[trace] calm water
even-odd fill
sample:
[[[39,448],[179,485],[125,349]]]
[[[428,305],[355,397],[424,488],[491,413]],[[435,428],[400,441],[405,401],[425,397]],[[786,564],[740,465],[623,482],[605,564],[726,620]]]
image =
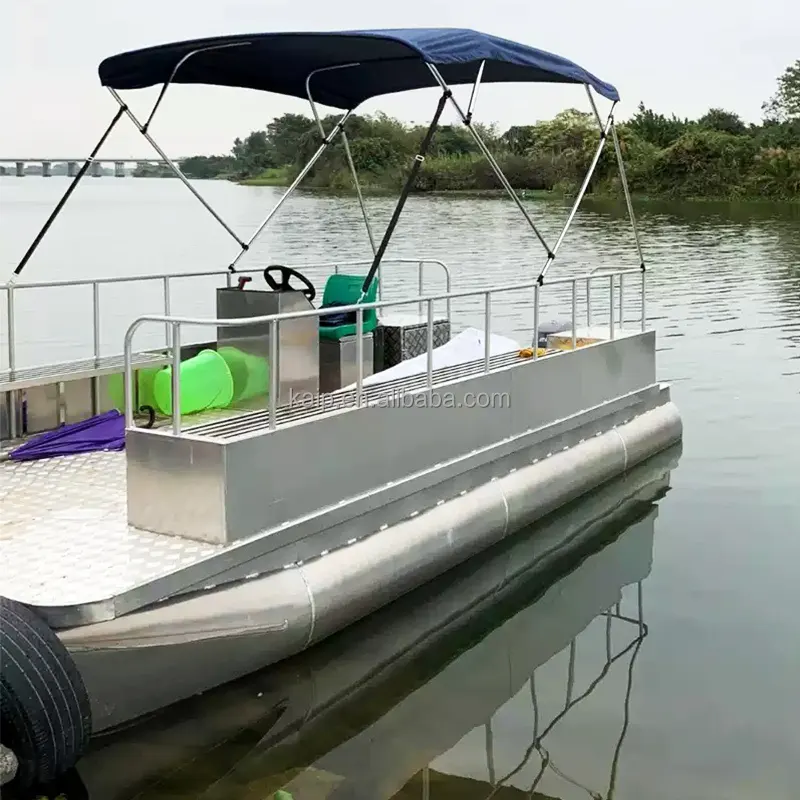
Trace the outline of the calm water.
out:
[[[521,599],[483,611],[475,631],[436,641],[388,684],[353,696],[335,720],[311,718],[279,743],[274,697],[287,687],[323,686],[361,656],[371,633],[347,637],[293,665],[297,679],[273,672],[239,687],[240,696],[214,695],[126,737],[137,746],[137,767],[107,746],[86,759],[86,779],[101,783],[100,798],[167,797],[258,798],[293,780],[295,800],[328,797],[380,800],[390,797],[489,797],[491,783],[514,773],[494,798],[523,798],[533,785],[541,797],[578,798],[596,792],[621,799],[796,798],[800,735],[796,717],[800,684],[800,645],[795,610],[800,603],[800,426],[796,425],[800,380],[800,218],[795,211],[705,206],[639,209],[648,265],[648,317],[659,333],[659,378],[670,382],[685,422],[684,450],[655,522],[640,521],[566,577],[531,573]],[[177,181],[87,179],[22,275],[27,281],[225,268],[237,247]],[[493,199],[411,199],[390,253],[396,257],[434,257],[452,266],[455,288],[479,287],[536,275],[543,256],[511,203]],[[293,199],[246,260],[247,266],[367,257],[367,243],[355,201],[305,195]],[[21,295],[18,307],[18,365],[91,354],[91,296],[83,289]],[[642,587],[647,636],[612,665],[590,694],[563,717],[533,753],[528,753],[535,724],[529,678],[535,672],[542,731],[563,705],[569,670],[569,640],[580,634],[574,670],[576,698],[603,672],[605,616],[624,583],[623,616],[637,611],[636,578],[615,571],[618,563],[633,571],[649,545],[654,559]],[[6,278],[66,184],[64,180],[0,178],[0,281]],[[580,215],[552,277],[634,262],[625,218],[618,210],[594,207]],[[102,351],[117,353],[129,315],[160,310],[158,286],[103,289]],[[200,187],[238,232],[253,230],[278,192],[206,182]],[[176,287],[173,312],[211,314],[215,281],[197,280]],[[529,341],[532,311],[522,303],[497,303],[493,331]],[[397,266],[384,273],[387,293],[414,293],[416,269]],[[566,211],[558,205],[534,203],[545,234],[552,240]],[[457,324],[481,324],[479,304],[465,300],[454,308]],[[420,597],[404,618],[434,619],[430,598]],[[391,200],[369,200],[376,224],[389,220]],[[615,653],[636,639],[637,625],[613,635]],[[525,637],[543,647],[512,664]],[[549,298],[552,310],[570,311],[563,296]],[[630,287],[625,317],[638,313]],[[469,784],[444,781],[443,774],[475,779]],[[440,288],[442,280],[431,271],[425,288]],[[227,742],[208,753],[217,730]],[[507,639],[487,647],[489,630]],[[326,269],[308,270],[321,286]],[[463,666],[460,683],[445,668]],[[142,346],[164,334],[154,329]]]

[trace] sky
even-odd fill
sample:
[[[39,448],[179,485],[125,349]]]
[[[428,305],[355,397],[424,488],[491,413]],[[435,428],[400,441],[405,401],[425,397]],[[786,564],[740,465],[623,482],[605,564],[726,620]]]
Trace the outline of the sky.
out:
[[[761,118],[761,103],[774,92],[777,76],[800,56],[800,3],[796,0],[617,0],[563,0],[547,3],[519,0],[251,0],[200,3],[195,0],[0,0],[0,158],[81,157],[90,151],[117,107],[99,83],[96,69],[102,59],[119,52],[176,40],[231,33],[401,27],[468,27],[515,40],[568,57],[618,88],[622,99],[617,115],[620,120],[635,113],[639,101],[661,112],[696,118],[710,107],[723,107],[753,122]],[[265,127],[270,119],[288,111],[308,113],[307,102],[258,92],[208,87],[173,86],[150,131],[172,157],[229,152],[234,138]],[[568,107],[588,108],[584,91],[578,86],[517,85],[484,87],[479,96],[475,119],[504,128],[548,118]],[[433,89],[374,99],[360,107],[362,112],[383,111],[407,121],[424,122],[433,114],[437,93]],[[153,155],[151,148],[126,119],[111,137],[101,154],[133,158]],[[146,118],[158,90],[127,92],[125,98],[140,118]]]

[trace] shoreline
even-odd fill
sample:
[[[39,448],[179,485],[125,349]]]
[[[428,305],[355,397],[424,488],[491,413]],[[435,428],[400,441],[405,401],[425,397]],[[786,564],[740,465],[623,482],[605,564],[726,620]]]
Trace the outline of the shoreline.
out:
[[[680,196],[640,193],[632,193],[632,199],[638,202],[649,203],[668,203],[681,202],[727,204],[734,205],[749,204],[791,206],[800,206],[800,196],[789,199],[777,199],[760,196],[742,196],[736,197],[714,196]],[[410,196],[421,196],[490,199],[510,199],[504,189],[461,189],[457,190],[422,191],[412,191]],[[557,190],[524,190],[516,190],[520,199],[552,199],[572,201],[577,192]],[[296,191],[332,196],[357,197],[355,189],[336,189],[325,187],[299,187]],[[248,187],[288,188],[291,183],[260,178],[233,180],[238,185]],[[613,201],[625,203],[624,194],[601,192],[586,193],[584,201]],[[362,194],[366,196],[397,196],[397,189],[368,186],[361,186]]]
[[[742,195],[737,197],[694,195],[653,194],[632,192],[632,199],[639,203],[682,203],[689,202],[699,204],[737,206],[747,205],[792,208],[800,208],[800,196],[779,199],[767,197]],[[410,196],[467,199],[510,199],[504,189],[459,189],[455,190],[413,190]],[[291,182],[284,179],[264,177],[237,179],[226,174],[210,178],[197,178],[186,176],[191,180],[226,181],[242,187],[259,188],[288,188]],[[516,190],[520,199],[533,200],[556,200],[572,203],[577,193],[558,189],[524,190]],[[355,189],[312,186],[299,186],[296,191],[304,193],[346,198],[356,197]],[[582,202],[612,202],[624,205],[624,195],[603,190],[586,194]],[[361,185],[362,195],[374,197],[397,197],[400,189]],[[175,174],[155,176],[129,176],[138,179],[176,180]],[[17,179],[15,175],[0,175],[0,179],[5,178]],[[29,179],[42,176],[28,175]]]

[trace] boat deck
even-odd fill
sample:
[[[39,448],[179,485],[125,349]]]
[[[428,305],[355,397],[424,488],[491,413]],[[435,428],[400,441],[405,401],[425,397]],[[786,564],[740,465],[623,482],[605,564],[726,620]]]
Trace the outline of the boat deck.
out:
[[[223,548],[198,542],[141,531],[128,525],[126,502],[126,465],[124,452],[98,452],[26,462],[7,461],[0,464],[0,501],[3,511],[3,524],[0,530],[0,545],[3,563],[2,594],[29,604],[44,607],[60,607],[108,601],[212,556]]]
[[[179,572],[183,588],[211,580],[220,569],[216,558],[233,550],[269,534],[269,530],[227,545],[216,545],[140,530],[127,523],[126,457],[124,452],[98,452],[24,462],[0,461],[0,504],[3,510],[0,543],[3,564],[2,595],[42,608],[59,610],[58,618],[68,618],[63,609],[82,606],[81,621],[85,622],[86,607],[92,606],[91,614],[98,619],[109,618],[170,595]],[[225,437],[250,432],[268,425],[268,411],[253,411],[220,419],[218,411],[202,419],[186,433]],[[354,405],[354,389],[344,389],[324,397],[311,408],[278,408],[278,425]],[[425,387],[427,373],[364,387],[363,403],[373,403]],[[482,372],[486,363],[482,360],[436,369],[432,375],[434,386]],[[515,351],[490,358],[490,370],[501,369],[523,361]],[[169,577],[170,591],[164,586]]]

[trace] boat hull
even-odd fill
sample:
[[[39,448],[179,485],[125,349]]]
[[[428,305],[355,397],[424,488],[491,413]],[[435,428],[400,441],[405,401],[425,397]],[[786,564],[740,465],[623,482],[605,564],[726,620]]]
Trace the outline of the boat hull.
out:
[[[452,747],[468,730],[484,722],[517,691],[534,669],[571,641],[598,614],[620,601],[623,586],[643,581],[650,572],[657,501],[669,487],[669,470],[675,466],[679,453],[670,451],[553,515],[533,531],[523,531],[492,551],[451,571],[434,585],[427,585],[299,657],[178,706],[117,735],[98,737],[79,768],[92,797],[128,797],[127,786],[149,783],[182,767],[194,776],[198,759],[215,758],[217,775],[240,769],[265,780],[289,766],[323,758],[329,770],[347,776],[350,752],[361,754],[361,768],[355,768],[356,783],[371,783],[378,772],[382,783],[402,784],[421,764]],[[240,750],[234,746],[226,757],[225,741],[235,740],[243,729],[261,740],[255,754],[240,765]],[[375,732],[368,749],[381,768],[364,770],[362,737]],[[419,709],[438,709],[431,719],[439,722],[420,730]],[[368,704],[370,716],[359,715],[359,728],[352,730],[352,708]],[[378,790],[363,796],[385,796]]]
[[[92,697],[95,731],[108,728],[294,655],[431,580],[586,493],[619,476],[680,440],[683,426],[677,408],[669,400],[623,424],[568,449],[505,475],[393,526],[311,560],[247,580],[224,585],[212,591],[183,595],[109,621],[60,631],[60,635],[77,662]]]

